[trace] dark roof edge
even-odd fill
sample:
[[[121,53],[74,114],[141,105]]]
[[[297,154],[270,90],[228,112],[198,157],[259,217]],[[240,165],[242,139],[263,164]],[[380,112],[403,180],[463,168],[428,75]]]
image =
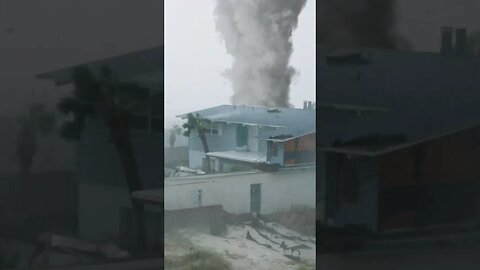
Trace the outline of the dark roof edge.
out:
[[[474,128],[480,126],[480,123],[475,123],[477,124],[469,125],[464,127],[449,131],[440,133],[421,139],[409,142],[399,144],[384,148],[385,149],[375,151],[361,150],[357,150],[352,148],[346,147],[345,148],[339,147],[319,147],[318,149],[324,150],[324,151],[344,154],[348,154],[366,156],[377,156],[382,155],[399,150],[412,146],[425,142],[440,138],[451,135],[456,133]]]
[[[163,46],[157,46],[140,50],[131,52],[127,52],[122,54],[111,56],[90,61],[63,67],[59,68],[49,71],[40,73],[35,75],[35,79],[56,80],[51,76],[56,73],[64,73],[77,67],[82,66],[88,65],[88,66],[100,64],[104,62],[113,61],[117,60],[123,57],[131,55],[139,55],[143,53],[163,48]],[[71,80],[63,80],[59,81],[55,81],[56,86],[61,85],[69,84]]]

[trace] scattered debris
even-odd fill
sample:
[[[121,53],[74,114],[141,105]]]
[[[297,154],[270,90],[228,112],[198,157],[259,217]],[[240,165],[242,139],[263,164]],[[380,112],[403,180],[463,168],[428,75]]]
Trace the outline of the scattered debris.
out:
[[[107,258],[117,259],[130,257],[129,256],[129,253],[126,251],[121,249],[117,246],[113,244],[109,243],[109,244],[104,245],[99,248],[100,252]]]
[[[187,167],[181,166],[177,166],[176,169],[176,173],[175,171],[174,176],[181,176],[198,175],[204,175],[205,173],[205,172],[199,169],[192,169]]]
[[[257,269],[261,270],[274,269],[297,270],[300,266],[307,265],[314,265],[316,257],[315,249],[315,245],[308,242],[304,242],[297,240],[291,240],[283,238],[279,235],[279,239],[275,239],[278,245],[262,236],[266,236],[270,239],[274,239],[262,228],[255,228],[252,224],[248,225],[243,223],[240,225],[228,225],[225,234],[221,237],[208,234],[197,231],[190,230],[183,232],[180,231],[167,233],[165,237],[167,243],[165,252],[166,260],[172,259],[185,254],[189,254],[188,249],[183,248],[186,242],[190,242],[199,249],[211,250],[213,252],[220,254],[231,263],[234,269],[242,270],[249,269]],[[283,235],[293,235],[302,239],[309,238],[288,229],[279,224],[273,225],[268,222],[268,227],[275,227],[278,232]],[[297,251],[291,252],[287,251],[283,252],[280,245],[283,241],[288,248],[298,249],[301,253],[300,256]],[[180,232],[181,237],[177,236]]]
[[[38,242],[36,246],[36,249],[29,259],[29,265],[39,264],[50,266],[51,265],[61,265],[73,263],[86,263],[106,261],[116,259],[129,258],[129,253],[121,249],[117,246],[111,243],[104,244],[100,245],[74,238],[65,236],[48,233],[44,233],[38,236]],[[43,262],[39,262],[43,258]]]

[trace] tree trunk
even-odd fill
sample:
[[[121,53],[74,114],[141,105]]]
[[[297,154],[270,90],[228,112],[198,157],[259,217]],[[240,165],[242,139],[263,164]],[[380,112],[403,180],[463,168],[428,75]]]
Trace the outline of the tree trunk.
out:
[[[208,144],[206,138],[205,133],[201,132],[199,132],[199,137],[203,145],[204,151],[206,155],[206,167],[207,173],[209,173],[211,172],[210,161],[209,156],[207,154],[209,151]]]
[[[119,155],[121,160],[129,189],[131,202],[133,207],[135,225],[137,232],[137,245],[138,251],[142,252],[146,251],[146,235],[145,212],[143,203],[137,201],[132,198],[130,193],[143,189],[141,180],[133,149],[131,138],[127,127],[111,127],[111,132],[112,140]]]

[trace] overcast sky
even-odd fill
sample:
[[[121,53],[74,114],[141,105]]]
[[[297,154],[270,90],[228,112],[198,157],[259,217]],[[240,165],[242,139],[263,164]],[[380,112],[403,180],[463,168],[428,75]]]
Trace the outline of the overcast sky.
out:
[[[222,72],[231,65],[232,59],[226,52],[223,42],[216,31],[214,9],[216,0],[165,0],[165,127],[171,127],[173,123],[181,123],[173,116],[222,104],[231,104],[230,98],[233,93],[230,83],[222,76]],[[291,86],[290,101],[295,107],[301,107],[304,100],[315,100],[315,0],[307,0],[307,4],[300,15],[298,27],[293,34],[293,42],[294,50],[291,60],[291,64],[298,72]]]

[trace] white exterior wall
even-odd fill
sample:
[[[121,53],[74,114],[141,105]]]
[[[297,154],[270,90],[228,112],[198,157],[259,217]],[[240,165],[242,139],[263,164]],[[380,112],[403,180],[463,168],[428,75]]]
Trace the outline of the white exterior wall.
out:
[[[258,151],[259,149],[259,141],[258,137],[259,133],[259,127],[257,126],[249,126],[248,131],[248,150],[251,151]]]
[[[316,191],[316,182],[315,167],[307,168],[292,168],[269,173],[257,172],[230,173],[226,174],[200,176],[165,179],[165,209],[170,210],[197,207],[198,201],[195,195],[199,193],[194,191],[202,190],[202,206],[219,204],[224,206],[225,211],[238,214],[250,212],[250,184],[261,184],[261,214],[268,214],[290,209],[291,205],[307,205],[313,207],[316,205],[315,195]]]
[[[204,152],[202,151],[196,151],[190,150],[189,153],[189,167],[195,169],[202,169],[202,161],[206,156]]]

